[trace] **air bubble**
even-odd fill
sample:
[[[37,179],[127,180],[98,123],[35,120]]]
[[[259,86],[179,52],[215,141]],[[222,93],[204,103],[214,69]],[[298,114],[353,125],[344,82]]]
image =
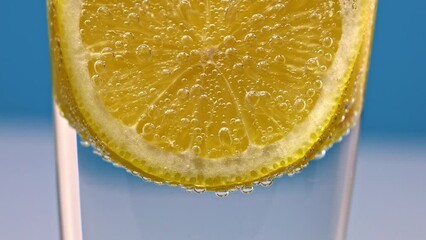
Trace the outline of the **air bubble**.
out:
[[[253,58],[251,56],[247,55],[246,55],[242,57],[243,64],[245,64],[247,66],[253,63]]]
[[[313,97],[314,96],[316,92],[315,89],[311,88],[309,88],[306,93],[307,96],[309,97]]]
[[[201,54],[199,50],[191,50],[189,56],[190,61],[193,62],[198,62],[201,58]]]
[[[179,64],[184,64],[188,61],[189,57],[189,54],[188,54],[184,52],[181,52],[177,54],[176,59]]]
[[[114,44],[116,48],[120,48],[119,49],[124,47],[124,45],[122,41],[116,41]]]
[[[101,53],[101,58],[106,60],[110,59],[114,57],[113,49],[109,47],[106,47],[102,49],[100,55]]]
[[[80,141],[81,146],[86,147],[90,147],[90,142],[86,141],[82,141],[84,140]]]
[[[317,160],[324,158],[326,154],[326,150],[323,150],[319,152],[315,155],[314,159]]]
[[[269,69],[269,63],[266,61],[262,61],[258,62],[258,63],[256,67],[258,71],[259,72],[263,73],[268,71]]]
[[[306,103],[304,99],[299,98],[297,99],[296,99],[294,103],[294,107],[297,111],[302,112],[304,109],[305,111],[306,105]]]
[[[203,188],[194,188],[194,192],[198,194],[201,194],[205,192],[207,190]]]
[[[237,52],[238,53],[236,48],[229,48],[227,49],[226,49],[225,53],[228,58],[232,58],[237,56]]]
[[[245,194],[249,194],[253,192],[254,188],[253,186],[245,186],[241,188],[241,192]]]
[[[104,17],[108,17],[112,15],[111,12],[108,7],[104,6],[102,6],[97,9],[97,14],[100,16]]]
[[[258,13],[257,13],[255,14],[251,17],[251,19],[252,23],[256,25],[259,24],[261,24],[265,19],[265,18],[262,14]]]
[[[270,38],[269,43],[270,47],[272,48],[276,48],[280,46],[283,42],[283,40],[281,36],[277,35],[274,35]]]
[[[136,49],[136,54],[140,59],[145,60],[149,59],[151,57],[152,53],[152,49],[146,44],[141,44],[143,45],[139,45]]]
[[[316,21],[321,20],[322,16],[322,15],[316,12],[313,12],[310,16],[311,19],[314,20],[318,20]]]
[[[256,91],[248,91],[245,96],[245,100],[249,105],[253,106],[257,105],[259,101],[259,97]]]
[[[236,41],[235,37],[231,35],[228,35],[224,37],[223,41],[225,45],[226,46],[230,47],[235,45]]]
[[[154,34],[153,39],[156,45],[161,45],[162,43],[162,37],[159,35],[155,35]]]
[[[114,56],[114,57],[116,61],[120,61],[124,60],[124,57],[122,55],[118,54]]]
[[[258,56],[261,57],[265,57],[267,53],[267,50],[263,47],[257,47],[255,51]]]
[[[92,76],[91,79],[92,82],[97,85],[98,84],[102,83],[103,80],[102,79],[98,74],[96,74]]]
[[[191,46],[193,44],[193,40],[191,36],[185,35],[183,37],[182,35],[181,41],[184,46]]]
[[[286,62],[286,58],[282,55],[277,55],[276,57],[275,55],[274,61],[277,63],[284,64]]]
[[[229,193],[228,191],[219,191],[215,193],[217,197],[222,198],[226,197],[230,194]]]
[[[272,185],[273,183],[273,181],[271,180],[264,180],[260,182],[260,185],[264,187],[267,187]]]
[[[313,57],[315,58],[311,58],[306,61],[305,65],[307,70],[313,71],[317,69],[319,66],[319,62],[317,57]]]
[[[181,100],[186,100],[189,96],[189,90],[185,88],[181,88],[183,89],[179,89],[177,92],[177,97]]]
[[[333,44],[333,38],[329,37],[325,37],[322,41],[322,45],[327,48],[331,47]]]
[[[200,84],[196,84],[192,86],[190,92],[191,95],[194,96],[200,96],[203,92],[203,88]]]
[[[136,13],[129,13],[127,18],[128,18],[129,21],[133,23],[138,23],[140,18],[138,14]]]
[[[218,135],[219,139],[222,144],[226,145],[230,145],[232,142],[232,140],[230,132],[228,128],[227,127],[223,127],[219,130]]]
[[[278,12],[285,8],[285,5],[281,3],[277,3],[279,4],[274,5],[273,10],[277,12]]]
[[[181,118],[181,123],[185,125],[188,125],[190,122],[191,121],[187,118]]]
[[[185,12],[191,8],[191,3],[187,0],[181,0],[179,4],[178,5],[181,9],[182,10]]]
[[[153,133],[155,129],[155,125],[151,123],[145,123],[142,129],[142,135],[149,135]]]
[[[256,35],[253,33],[249,33],[244,37],[244,41],[247,43],[252,45],[256,43]]]
[[[123,35],[123,39],[127,41],[127,42],[133,40],[135,37],[133,33],[131,32],[125,32]]]
[[[200,146],[196,145],[195,144],[192,148],[193,153],[197,155],[201,153],[201,150]]]
[[[314,83],[314,87],[317,89],[321,89],[323,85],[323,82],[320,80],[316,80]]]
[[[280,103],[279,106],[279,108],[283,111],[287,110],[288,108],[288,104],[286,103]]]
[[[203,142],[203,140],[204,140],[202,136],[196,136],[194,139],[194,143],[195,143],[199,144]]]
[[[105,62],[101,60],[97,60],[94,64],[94,69],[96,73],[103,73],[101,72],[105,71],[106,66]]]
[[[244,71],[244,67],[242,63],[235,63],[233,66],[233,70],[235,74],[242,74]]]

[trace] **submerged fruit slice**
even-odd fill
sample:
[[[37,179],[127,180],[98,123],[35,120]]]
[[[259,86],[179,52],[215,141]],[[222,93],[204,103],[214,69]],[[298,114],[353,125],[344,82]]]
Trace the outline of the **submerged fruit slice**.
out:
[[[138,175],[160,182],[214,190],[224,190],[241,185],[250,185],[255,181],[269,178],[278,173],[288,173],[307,162],[321,138],[333,129],[332,125],[347,92],[353,88],[350,78],[367,26],[366,1],[325,0],[311,1],[255,1],[251,0],[231,1],[208,0],[204,1],[165,1],[58,0],[50,2],[51,34],[55,74],[55,94],[62,111],[83,137],[88,139],[108,158]]]

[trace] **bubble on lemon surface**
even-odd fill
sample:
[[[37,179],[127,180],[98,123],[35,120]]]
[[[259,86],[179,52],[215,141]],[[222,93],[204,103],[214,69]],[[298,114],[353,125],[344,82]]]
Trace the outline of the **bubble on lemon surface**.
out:
[[[325,37],[322,41],[323,46],[327,48],[330,48],[333,44],[333,38],[329,37]]]
[[[218,135],[219,138],[221,143],[225,145],[230,145],[232,143],[232,139],[230,131],[227,127],[223,127],[219,130]]]
[[[100,6],[97,10],[97,14],[102,17],[111,17],[112,14],[110,10],[107,6]]]
[[[306,106],[306,101],[303,99],[299,98],[297,99],[296,99],[294,103],[294,107],[297,111],[301,112],[301,111],[305,110]]]
[[[150,58],[152,54],[152,50],[150,46],[146,44],[142,44],[138,46],[137,45],[136,51],[136,55],[142,60],[146,60]]]
[[[153,133],[155,129],[155,125],[152,123],[145,123],[144,127],[143,125],[142,134],[145,135],[149,135],[153,134]]]
[[[259,97],[257,92],[252,90],[253,91],[248,91],[245,96],[245,100],[249,105],[253,106],[257,105],[259,101]]]
[[[315,58],[310,58],[306,61],[305,65],[307,70],[312,71],[314,71],[318,69],[319,65],[319,61],[317,57],[313,57]]]
[[[96,73],[101,73],[105,71],[106,67],[106,66],[105,62],[101,60],[97,60],[94,64],[94,69]]]
[[[135,23],[139,23],[140,19],[140,18],[139,14],[132,12],[133,13],[129,13],[127,17],[127,19],[130,21],[128,22]]]
[[[279,47],[283,44],[283,40],[281,36],[277,35],[274,35],[270,38],[269,43],[269,44],[271,48],[275,48]]]
[[[182,35],[181,41],[184,46],[191,46],[193,44],[193,40],[191,36],[185,35],[183,37]]]

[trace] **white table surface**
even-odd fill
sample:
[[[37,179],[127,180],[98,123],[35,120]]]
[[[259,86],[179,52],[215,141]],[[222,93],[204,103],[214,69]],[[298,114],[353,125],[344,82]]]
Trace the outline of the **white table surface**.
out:
[[[383,137],[363,137],[361,141],[348,234],[348,240],[426,240],[426,138],[414,138],[381,136]],[[0,239],[11,240],[59,240],[59,230],[55,179],[54,148],[52,128],[49,124],[38,122],[0,122]]]

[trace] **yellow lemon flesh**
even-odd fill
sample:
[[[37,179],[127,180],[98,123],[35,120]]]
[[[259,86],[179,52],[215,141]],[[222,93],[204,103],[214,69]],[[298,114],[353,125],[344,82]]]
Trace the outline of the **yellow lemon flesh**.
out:
[[[365,72],[368,58],[371,7],[366,0],[351,1],[341,0],[294,1],[224,0],[139,1],[135,0],[50,0],[49,5],[50,28],[55,98],[65,116],[83,138],[87,139],[103,156],[135,174],[157,182],[186,187],[220,191],[242,186],[251,186],[254,182],[270,179],[280,174],[290,174],[305,166],[312,158],[337,139],[353,124],[361,108],[365,77],[359,72]]]

